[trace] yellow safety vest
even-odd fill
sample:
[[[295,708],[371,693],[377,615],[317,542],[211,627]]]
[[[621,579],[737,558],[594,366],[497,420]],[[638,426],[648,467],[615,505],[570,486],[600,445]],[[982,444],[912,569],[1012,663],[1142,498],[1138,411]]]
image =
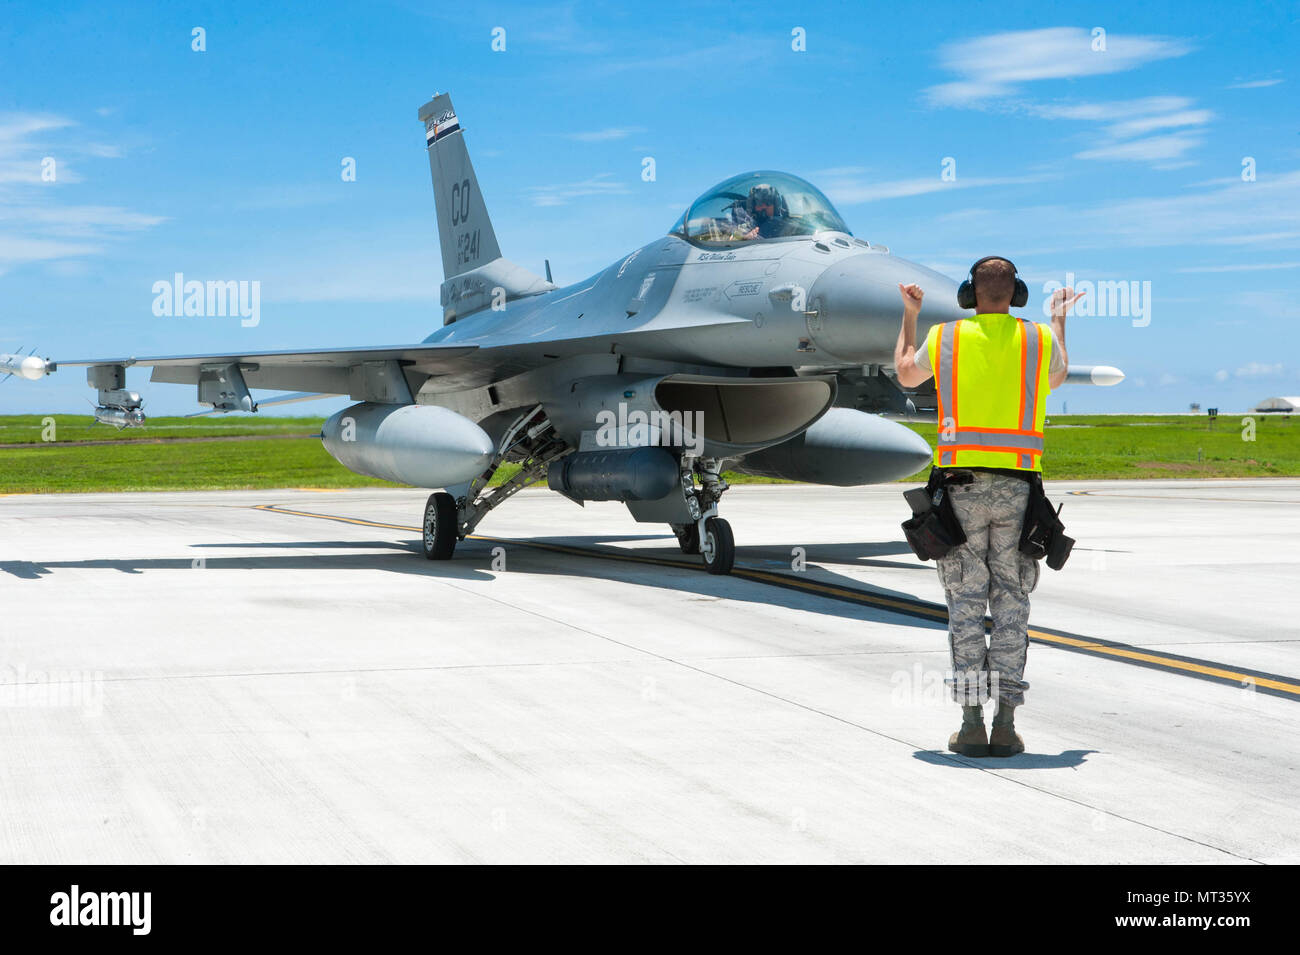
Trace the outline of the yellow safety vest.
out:
[[[938,441],[933,464],[944,467],[992,467],[1040,471],[1052,340],[1047,326],[1006,314],[989,313],[932,327],[925,341],[938,395]]]

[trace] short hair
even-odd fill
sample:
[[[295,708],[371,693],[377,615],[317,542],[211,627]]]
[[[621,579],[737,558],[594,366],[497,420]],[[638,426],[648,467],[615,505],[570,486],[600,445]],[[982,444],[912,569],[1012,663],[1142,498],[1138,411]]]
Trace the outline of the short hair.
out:
[[[974,272],[973,281],[978,299],[987,304],[1010,302],[1014,294],[1016,271],[1012,263],[1004,258],[992,258],[980,264]]]

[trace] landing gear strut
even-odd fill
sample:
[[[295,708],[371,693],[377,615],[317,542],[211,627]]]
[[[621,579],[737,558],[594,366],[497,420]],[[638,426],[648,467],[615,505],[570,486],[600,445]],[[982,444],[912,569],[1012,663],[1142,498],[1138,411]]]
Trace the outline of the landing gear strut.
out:
[[[521,414],[503,436],[497,450],[484,472],[468,484],[453,488],[459,495],[440,491],[430,496],[426,505],[423,523],[423,550],[425,557],[431,560],[451,559],[457,541],[466,538],[489,512],[523,488],[544,478],[549,463],[569,452],[567,445],[556,435],[540,404]],[[507,461],[517,462],[521,467],[510,479],[495,487],[489,487],[488,482],[499,467]]]
[[[726,575],[732,572],[735,556],[734,537],[728,522],[717,516],[717,503],[729,486],[721,476],[721,460],[702,458],[684,461],[681,473],[682,492],[693,523],[672,526],[682,552],[701,555],[706,570],[711,574]]]

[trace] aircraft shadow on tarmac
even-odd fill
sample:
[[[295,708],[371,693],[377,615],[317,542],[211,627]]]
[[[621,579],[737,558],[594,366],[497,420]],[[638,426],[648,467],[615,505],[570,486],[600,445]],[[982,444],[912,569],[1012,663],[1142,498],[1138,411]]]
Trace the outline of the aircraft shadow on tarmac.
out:
[[[961,769],[1046,769],[1077,768],[1085,763],[1087,756],[1101,751],[1095,750],[1068,750],[1055,755],[1027,752],[1009,758],[969,758],[941,751],[925,750],[913,753],[915,759],[933,765]]]
[[[539,538],[525,542],[466,539],[458,545],[455,557],[448,561],[421,560],[419,540],[351,540],[203,543],[190,545],[192,556],[88,559],[50,562],[0,561],[0,571],[22,580],[36,580],[64,569],[106,569],[132,575],[165,570],[219,570],[278,569],[378,570],[416,576],[468,581],[491,581],[500,573],[582,576],[666,589],[687,599],[725,599],[758,603],[883,624],[931,630],[946,630],[943,623],[896,614],[891,611],[735,577],[710,575],[694,563],[700,558],[681,554],[675,543],[665,547],[644,547],[631,551],[599,545],[613,542],[663,539],[662,535],[595,535]],[[807,547],[807,569],[799,578],[875,594],[916,599],[914,594],[872,586],[818,566],[818,562],[863,562],[863,553],[891,553],[907,547],[903,542],[817,545]],[[762,545],[737,550],[737,564],[762,570],[780,570],[793,577],[788,550]],[[493,550],[506,547],[507,571],[492,571]],[[273,552],[262,555],[218,556],[212,552],[227,548]],[[531,544],[589,549],[590,554],[560,554]],[[686,568],[641,562],[640,557],[687,562]],[[297,550],[346,550],[350,553],[291,553]],[[925,566],[915,569],[934,572]]]

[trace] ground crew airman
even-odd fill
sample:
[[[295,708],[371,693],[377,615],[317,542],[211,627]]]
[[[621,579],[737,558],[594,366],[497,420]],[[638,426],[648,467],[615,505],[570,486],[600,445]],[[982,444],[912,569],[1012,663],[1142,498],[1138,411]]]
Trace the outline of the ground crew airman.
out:
[[[1052,328],[1009,314],[1009,308],[1026,305],[1028,290],[1009,260],[990,256],[975,263],[957,295],[960,306],[975,309],[975,317],[933,326],[921,350],[916,349],[916,324],[924,294],[917,285],[899,285],[905,308],[894,360],[900,385],[913,389],[934,375],[936,382],[939,434],[933,462],[967,540],[936,562],[948,605],[952,697],[963,706],[963,725],[949,740],[950,750],[968,756],[1010,756],[1024,751],[1023,739],[1014,731],[1014,710],[1024,702],[1029,595],[1038,582],[1038,563],[1018,550],[1031,481],[1041,472],[1046,395],[1065,380],[1068,364],[1065,348],[1065,316],[1082,294],[1059,288],[1052,297]],[[984,726],[982,705],[992,696],[998,700],[990,737]],[[987,608],[994,625],[986,643],[984,620]]]

